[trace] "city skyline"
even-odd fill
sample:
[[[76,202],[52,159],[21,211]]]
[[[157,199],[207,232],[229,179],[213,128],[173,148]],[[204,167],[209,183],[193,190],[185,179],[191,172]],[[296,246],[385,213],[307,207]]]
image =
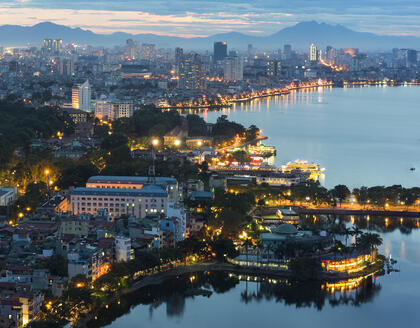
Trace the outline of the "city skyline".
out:
[[[164,1],[142,1],[141,5],[133,1],[118,1],[118,3],[104,0],[94,2],[94,9],[91,2],[83,0],[72,2],[55,2],[48,0],[17,0],[15,1],[0,1],[0,21],[4,24],[17,24],[28,26],[47,21],[68,26],[91,30],[97,33],[127,32],[132,33],[150,33],[161,35],[189,37],[206,36],[234,31],[254,35],[265,36],[302,21],[315,20],[331,24],[339,24],[360,32],[373,32],[381,35],[420,36],[420,28],[418,21],[420,14],[420,4],[410,0],[392,1],[359,1],[348,4],[339,4],[326,0],[316,2],[305,0],[279,4],[274,1],[257,1],[239,0],[228,3],[217,0],[196,2],[188,0]]]

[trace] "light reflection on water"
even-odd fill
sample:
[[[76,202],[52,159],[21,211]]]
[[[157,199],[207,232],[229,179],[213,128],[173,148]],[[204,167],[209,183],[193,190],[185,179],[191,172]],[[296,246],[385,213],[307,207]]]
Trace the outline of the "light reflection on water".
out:
[[[332,187],[338,184],[345,184],[351,187],[400,184],[407,187],[420,185],[420,133],[417,125],[420,120],[420,91],[418,87],[368,87],[346,89],[332,88],[308,89],[282,96],[254,100],[250,103],[236,105],[231,109],[224,109],[218,112],[207,112],[202,116],[210,122],[215,122],[218,117],[223,114],[247,127],[254,124],[263,130],[263,134],[269,137],[266,143],[277,147],[277,166],[298,159],[303,159],[316,162],[326,169],[326,187]],[[410,167],[417,167],[417,171],[410,171]]]
[[[295,283],[286,279],[274,281],[257,281],[253,278],[245,281],[236,281],[226,274],[224,278],[213,273],[206,276],[212,282],[204,282],[198,273],[191,281],[203,283],[194,286],[214,291],[209,298],[203,296],[185,297],[176,292],[175,282],[161,287],[168,292],[172,290],[173,294],[162,299],[157,299],[150,305],[137,305],[106,327],[114,328],[133,327],[138,325],[155,328],[162,327],[168,328],[177,327],[189,328],[198,327],[209,328],[219,327],[242,328],[268,326],[279,326],[298,328],[310,325],[312,327],[328,327],[339,326],[344,328],[363,327],[417,327],[413,320],[417,317],[420,288],[417,277],[420,270],[420,231],[414,219],[406,218],[403,222],[398,218],[390,218],[387,227],[383,218],[371,217],[354,217],[354,224],[364,230],[380,233],[384,243],[380,250],[381,254],[390,255],[398,261],[397,267],[402,271],[359,282],[347,288],[339,284],[335,286],[318,283]],[[352,226],[352,217],[339,219],[348,226]],[[319,218],[315,221],[318,226],[324,223],[326,218]],[[148,291],[142,291],[139,295],[146,295]],[[308,222],[313,222],[312,217],[308,218]],[[189,285],[191,280],[186,279]]]

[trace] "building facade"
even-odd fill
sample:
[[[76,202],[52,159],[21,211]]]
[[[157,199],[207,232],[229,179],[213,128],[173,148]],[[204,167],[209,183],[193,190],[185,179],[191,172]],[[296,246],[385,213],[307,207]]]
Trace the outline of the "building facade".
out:
[[[82,110],[83,111],[90,111],[91,109],[91,87],[88,80],[82,84],[76,85],[76,86],[72,88],[72,104],[73,108]]]
[[[131,189],[103,188],[75,188],[71,194],[71,211],[73,215],[87,213],[95,215],[98,209],[106,209],[111,218],[118,217],[122,215],[127,215],[142,218],[149,214],[159,214],[166,215],[168,203],[168,193],[162,186],[156,185],[143,185],[142,189]]]
[[[150,183],[148,177],[132,176],[134,177],[126,176],[94,176],[89,178],[86,184],[86,188],[93,188],[116,189],[136,189],[134,190],[142,189],[146,185]],[[154,184],[161,186],[165,189],[168,195],[168,202],[177,202],[180,198],[180,194],[178,182],[175,178],[167,177],[156,177],[154,180]]]

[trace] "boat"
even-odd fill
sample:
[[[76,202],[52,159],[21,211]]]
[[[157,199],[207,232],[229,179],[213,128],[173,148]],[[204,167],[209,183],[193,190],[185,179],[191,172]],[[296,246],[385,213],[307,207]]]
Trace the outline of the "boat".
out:
[[[320,168],[320,166],[319,165],[315,163],[302,160],[297,160],[292,162],[288,162],[287,165],[282,166],[282,169],[283,173],[291,173],[294,171],[298,170],[304,172],[309,172],[310,174],[309,179],[317,182],[322,175],[325,168]]]

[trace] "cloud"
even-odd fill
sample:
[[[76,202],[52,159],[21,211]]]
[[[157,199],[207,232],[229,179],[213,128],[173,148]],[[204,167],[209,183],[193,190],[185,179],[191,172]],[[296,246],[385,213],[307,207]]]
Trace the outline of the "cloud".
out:
[[[69,26],[82,27],[90,26],[95,32],[134,31],[138,32],[153,31],[173,33],[175,26],[177,35],[197,34],[208,35],[222,31],[236,31],[248,33],[270,34],[276,32],[281,27],[287,27],[299,21],[315,20],[328,23],[341,24],[354,30],[396,35],[420,35],[419,21],[420,17],[420,0],[354,0],[350,1],[330,0],[296,0],[290,1],[268,0],[120,0],[77,0],[69,1],[47,0],[16,0],[6,1],[0,0],[0,23],[11,24],[18,22],[25,25],[33,24],[37,21],[59,21]]]

